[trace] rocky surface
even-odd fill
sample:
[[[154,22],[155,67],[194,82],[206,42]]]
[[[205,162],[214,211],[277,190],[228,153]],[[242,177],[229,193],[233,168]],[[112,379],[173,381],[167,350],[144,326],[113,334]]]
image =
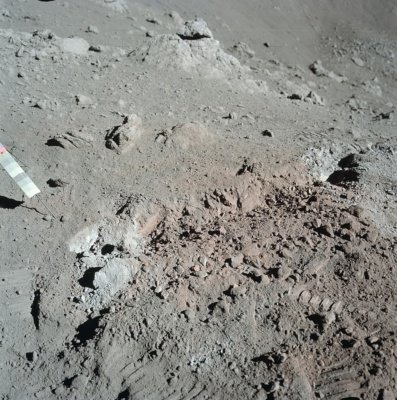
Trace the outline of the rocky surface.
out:
[[[0,100],[2,109],[0,139],[39,187],[41,194],[27,200],[4,172],[0,197],[2,260],[0,268],[0,396],[1,400],[45,399],[192,399],[329,399],[393,399],[397,396],[396,351],[397,158],[396,121],[397,83],[395,1],[363,0],[360,7],[353,1],[327,3],[309,0],[299,2],[237,1],[224,2],[97,0],[82,1],[0,1]]]

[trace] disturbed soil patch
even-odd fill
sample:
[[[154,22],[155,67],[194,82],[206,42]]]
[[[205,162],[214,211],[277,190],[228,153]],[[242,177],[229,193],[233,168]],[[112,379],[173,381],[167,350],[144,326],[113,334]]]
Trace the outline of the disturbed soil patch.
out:
[[[118,293],[107,310],[101,314],[94,312],[86,322],[78,327],[76,338],[84,345],[75,356],[82,359],[93,345],[97,353],[86,368],[95,369],[97,377],[90,381],[89,388],[104,384],[106,388],[104,397],[144,399],[149,397],[202,398],[222,398],[225,394],[242,398],[359,398],[363,392],[374,396],[392,379],[394,360],[387,355],[395,344],[392,316],[396,310],[388,300],[396,278],[391,273],[395,259],[396,242],[380,234],[372,222],[346,201],[343,190],[337,192],[326,185],[296,184],[283,185],[267,180],[245,168],[235,179],[235,186],[214,189],[193,200],[168,208],[150,232],[139,256],[140,268],[131,284]],[[221,392],[213,375],[215,370],[222,370],[226,380]]]

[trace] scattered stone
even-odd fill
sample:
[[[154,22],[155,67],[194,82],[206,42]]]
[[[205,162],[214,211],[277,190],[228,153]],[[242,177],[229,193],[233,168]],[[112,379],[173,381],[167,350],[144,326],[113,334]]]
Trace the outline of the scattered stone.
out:
[[[163,291],[163,287],[160,285],[156,287],[154,291],[157,295],[158,294],[162,292]]]
[[[162,24],[160,20],[154,17],[148,17],[150,18],[146,18],[146,21],[150,23],[160,25]]]
[[[86,30],[87,33],[93,33],[98,34],[99,32],[98,28],[97,27],[93,25],[89,25]]]
[[[113,258],[108,260],[106,265],[97,272],[95,274],[93,281],[93,286],[100,296],[103,302],[110,298],[125,286],[132,278],[138,270],[138,266],[134,259]]]
[[[284,265],[282,265],[276,269],[275,274],[276,278],[281,279],[286,279],[294,272],[288,266]]]
[[[245,90],[251,90],[266,91],[266,86],[263,81],[259,82],[253,80],[249,81],[248,76],[244,75],[244,81],[242,75],[248,73],[248,67],[242,67],[237,58],[224,52],[220,45],[219,41],[212,38],[212,34],[207,27],[205,30],[203,25],[199,23],[196,31],[194,21],[188,21],[185,26],[184,30],[179,34],[162,34],[156,35],[148,40],[146,44],[128,54],[129,57],[133,56],[140,62],[144,62],[154,65],[158,68],[168,68],[181,69],[190,73],[195,73],[208,79],[219,79],[229,75],[233,76],[237,78],[236,85]]]
[[[246,43],[242,42],[239,42],[233,46],[228,50],[238,58],[242,60],[249,58],[253,58],[255,55],[255,51],[250,48]]]
[[[58,187],[64,187],[68,185],[69,183],[60,179],[52,179],[52,178],[47,181],[47,183],[48,185],[53,188]]]
[[[77,95],[76,94],[75,98],[77,105],[86,106],[93,104],[93,100],[89,97],[81,94]]]
[[[342,186],[346,186],[351,183],[354,182],[358,182],[361,176],[360,172],[355,169],[347,169],[343,170],[337,170],[332,173],[327,179],[327,181],[334,185]]]
[[[302,98],[303,98],[301,94],[294,93],[290,95],[289,94],[288,99],[293,100],[302,100]]]
[[[321,60],[316,60],[316,61],[312,63],[309,67],[310,70],[316,75],[320,77],[328,77],[340,83],[347,81],[347,78],[341,75],[336,74],[332,71],[327,70],[322,64]]]
[[[23,47],[22,47],[18,49],[15,54],[17,58],[18,57],[22,57],[24,53],[24,51]]]
[[[334,231],[332,227],[329,223],[325,224],[324,224],[319,227],[318,230],[320,233],[325,235],[331,238],[334,238],[335,236]]]
[[[56,146],[61,147],[65,149],[77,148],[84,144],[91,144],[92,140],[93,140],[91,136],[82,132],[77,132],[67,132],[64,134],[48,139],[46,143],[47,146]]]
[[[26,101],[32,104],[32,107],[42,110],[47,110],[56,111],[59,107],[58,101],[54,100],[47,99],[43,99],[36,101],[28,100]]]
[[[348,212],[352,215],[358,218],[362,218],[364,215],[365,210],[364,209],[363,207],[357,205],[353,205],[348,208]]]
[[[98,53],[102,52],[102,47],[99,45],[91,45],[88,50],[92,52],[96,52]]]
[[[381,88],[379,84],[377,83],[379,82],[377,78],[375,78],[372,80],[366,81],[362,83],[362,87],[363,87],[365,91],[376,96],[381,97],[383,93]]]
[[[342,168],[351,168],[358,167],[360,162],[362,161],[362,157],[358,154],[354,153],[350,153],[339,161],[338,166]]]
[[[382,120],[387,119],[387,120],[392,119],[392,115],[394,112],[394,110],[392,110],[388,112],[382,112],[374,117],[373,118],[374,121],[378,121]]]
[[[343,303],[340,301],[336,301],[338,302],[334,302],[331,307],[331,311],[335,313],[336,314],[340,314],[342,312],[343,308]]]
[[[189,322],[191,322],[195,320],[195,313],[192,309],[188,309],[183,312],[186,318]]]
[[[271,131],[267,129],[263,131],[262,132],[262,136],[268,137],[272,137],[270,138],[274,137],[274,133]]]
[[[34,352],[30,352],[26,353],[26,357],[29,362],[36,362],[38,359],[38,355],[36,351],[32,351]]]
[[[232,113],[229,113],[227,117],[224,118],[227,119],[236,120],[238,117],[236,112],[231,112]]]
[[[182,39],[187,40],[197,40],[205,38],[213,38],[213,34],[209,29],[205,21],[199,17],[194,20],[185,22],[184,28],[182,32],[178,34]]]
[[[375,243],[377,241],[379,234],[379,232],[375,229],[371,229],[366,233],[364,237],[367,241],[371,243]]]
[[[304,100],[307,102],[310,102],[314,104],[324,106],[325,104],[325,103],[324,99],[315,92],[314,91],[310,91],[308,95],[306,96]]]
[[[363,67],[364,66],[364,62],[361,58],[357,57],[352,57],[352,61],[357,65],[360,67]]]
[[[359,99],[354,95],[345,103],[349,106],[352,111],[356,111],[365,110],[367,107],[367,102],[363,100]]]
[[[233,268],[236,268],[240,266],[243,263],[244,257],[242,253],[241,253],[234,256],[229,259],[230,266]]]
[[[106,142],[106,147],[110,149],[115,150],[119,153],[125,152],[131,149],[135,146],[137,141],[141,136],[143,131],[142,126],[142,120],[136,114],[132,114],[125,117],[121,125],[115,126],[107,131],[105,138]]]
[[[392,391],[385,389],[381,389],[379,393],[378,399],[376,400],[395,400],[395,397]]]

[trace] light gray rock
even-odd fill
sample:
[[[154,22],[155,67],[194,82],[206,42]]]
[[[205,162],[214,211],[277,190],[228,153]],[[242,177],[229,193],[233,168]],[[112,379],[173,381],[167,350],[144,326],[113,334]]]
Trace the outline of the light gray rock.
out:
[[[197,19],[185,22],[184,28],[179,35],[182,39],[195,40],[206,38],[213,38],[213,34],[208,27],[206,22],[200,18],[195,18]]]
[[[106,265],[99,271],[95,275],[93,282],[94,288],[104,297],[111,297],[120,290],[124,288],[126,284],[130,281],[137,271],[137,266],[134,259],[127,259],[115,258],[108,261]]]

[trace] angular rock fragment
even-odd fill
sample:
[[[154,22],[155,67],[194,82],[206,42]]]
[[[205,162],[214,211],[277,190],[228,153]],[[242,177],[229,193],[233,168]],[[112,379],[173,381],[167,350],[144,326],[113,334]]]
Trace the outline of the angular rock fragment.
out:
[[[320,77],[328,77],[340,83],[347,81],[347,78],[341,75],[339,75],[332,71],[330,71],[323,66],[321,60],[316,60],[316,61],[312,63],[309,67],[310,70],[316,75]]]
[[[323,106],[325,103],[324,99],[315,92],[314,91],[310,91],[308,95],[305,97],[305,101],[308,102],[310,102],[314,104]]]
[[[68,182],[64,181],[61,179],[52,179],[52,178],[47,181],[47,183],[48,185],[53,188],[58,187],[64,187],[68,185]]]
[[[106,299],[111,297],[120,290],[124,288],[126,284],[130,281],[137,271],[137,264],[134,259],[129,259],[115,258],[109,260],[105,266],[96,273],[93,281],[93,285],[103,299]]]
[[[186,150],[192,147],[207,145],[213,141],[213,135],[202,124],[195,122],[188,122],[190,123],[185,123],[174,126],[169,133],[169,136],[166,143],[170,142],[174,147]]]
[[[352,60],[357,66],[362,67],[364,66],[364,62],[361,58],[357,57],[352,57]]]
[[[190,73],[194,72],[206,78],[221,78],[227,75],[237,75],[248,71],[248,68],[242,67],[236,58],[224,52],[221,47],[219,41],[213,39],[212,34],[204,21],[198,19],[186,22],[182,32],[178,34],[166,34],[156,35],[150,38],[146,44],[140,48],[131,52],[128,56],[135,56],[142,62],[147,62],[160,68],[181,69]]]
[[[136,114],[132,114],[125,117],[121,125],[114,126],[114,127],[107,131],[105,138],[106,142],[106,147],[113,150],[117,151],[118,153],[122,153],[129,150],[135,146],[137,141],[142,134],[142,120]]]
[[[85,144],[91,144],[92,140],[91,136],[82,132],[67,132],[61,135],[55,136],[46,141],[46,146],[56,146],[64,148],[64,149],[77,148]]]
[[[242,42],[238,42],[229,49],[230,52],[235,55],[238,59],[242,60],[252,58],[255,56],[255,51],[250,48],[247,43]]]
[[[204,20],[200,18],[196,18],[195,20],[185,22],[184,28],[181,33],[178,33],[178,36],[185,40],[197,40],[205,38],[213,38],[213,35],[209,28]]]

